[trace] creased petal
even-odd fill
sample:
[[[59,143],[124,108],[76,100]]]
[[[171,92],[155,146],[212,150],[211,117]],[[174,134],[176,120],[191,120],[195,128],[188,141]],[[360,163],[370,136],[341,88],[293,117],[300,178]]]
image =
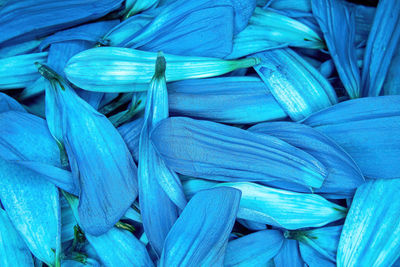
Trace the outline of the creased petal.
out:
[[[283,234],[278,230],[266,230],[253,233],[229,242],[227,248],[224,262],[224,266],[263,266],[279,252],[283,244],[284,240]]]
[[[255,55],[261,58],[262,63],[254,67],[257,72],[265,83],[272,94],[280,104],[293,121],[297,121],[303,119],[315,112],[337,103],[337,97],[332,87],[326,79],[314,68],[297,54],[293,50],[288,49],[277,49],[257,54]]]
[[[355,195],[345,222],[340,239],[337,255],[337,266],[392,266],[400,254],[400,202],[397,196],[400,189],[400,179],[394,179],[392,180],[379,180],[371,181],[365,184],[358,189]]]
[[[305,125],[288,122],[272,122],[270,123],[261,123],[249,128],[249,131],[271,135],[283,140],[296,147],[310,154],[320,161],[329,170],[327,176],[321,188],[315,190],[315,192],[329,195],[329,198],[344,198],[353,196],[357,187],[364,183],[364,179],[362,174],[358,167],[351,157],[338,145],[332,140],[317,130]],[[304,188],[301,192],[308,192],[308,188]]]
[[[148,92],[143,125],[140,135],[139,148],[139,166],[138,170],[140,206],[145,232],[152,246],[158,255],[161,255],[163,244],[168,233],[178,216],[178,210],[175,204],[179,205],[182,209],[186,205],[186,201],[180,181],[176,174],[167,167],[159,155],[157,155],[150,141],[150,133],[153,127],[161,120],[168,117],[168,98],[165,77],[166,62],[163,56],[159,55],[156,62],[154,76],[150,84]]]
[[[362,77],[362,82],[363,96],[379,96],[393,56],[397,48],[400,44],[400,2],[391,0],[383,0],[379,2],[375,15],[373,24],[369,34],[363,62]]]
[[[323,32],[326,43],[334,62],[340,78],[347,92],[351,98],[357,98],[361,95],[360,72],[357,63],[355,40],[356,28],[354,13],[350,12],[346,6],[344,1],[340,0],[312,0],[312,10]]]
[[[111,47],[100,47],[87,50],[80,53],[71,58],[64,70],[68,79],[73,83],[79,87],[89,91],[116,92],[146,91],[154,72],[154,67],[157,55],[156,53],[136,50],[135,49]],[[165,58],[168,63],[168,67],[166,71],[166,80],[169,82],[187,79],[202,78],[217,76],[237,69],[250,67],[258,63],[258,59],[254,58],[249,58],[229,61],[215,58],[190,57],[171,55],[165,55]]]
[[[253,183],[216,183],[194,179],[184,182],[185,193],[189,196],[200,190],[217,186],[229,186],[241,190],[242,196],[237,217],[257,222],[293,230],[301,228],[322,226],[345,217],[346,209],[340,206],[328,201],[319,195],[298,193],[264,186]]]
[[[41,176],[28,169],[6,161],[0,158],[0,199],[11,221],[33,254],[42,261],[49,265],[54,265],[61,252],[61,218],[59,202],[59,193],[56,187]]]
[[[160,267],[169,266],[222,266],[226,247],[228,242],[228,238],[233,226],[238,208],[240,199],[240,191],[232,188],[221,187],[202,191],[198,193],[191,199],[170,231],[165,241],[160,263]]]
[[[12,223],[3,209],[0,209],[0,245],[2,249],[0,251],[0,262],[1,266],[13,266],[17,264],[22,267],[29,267],[33,266],[33,260],[30,252],[24,241],[14,227]]]
[[[122,216],[137,196],[137,181],[136,166],[122,138],[107,118],[96,111],[76,94],[72,88],[57,74],[49,68],[42,65],[39,70],[49,81],[57,98],[55,108],[59,111],[56,123],[48,120],[48,124],[54,124],[62,129],[62,142],[65,146],[75,183],[79,185],[80,190],[79,199],[79,213],[83,230],[93,235],[100,235],[110,229]]]
[[[122,0],[92,0],[77,2],[74,0],[58,0],[52,1],[38,0],[32,1],[7,1],[0,9],[0,33],[1,31],[0,43],[12,44],[45,36],[60,30],[102,17],[112,11],[117,9],[121,6]]]
[[[310,155],[272,136],[254,133],[234,127],[207,121],[203,121],[180,117],[174,117],[161,121],[152,132],[152,140],[158,153],[162,156],[168,166],[179,173],[190,176],[222,181],[287,181],[317,188],[321,186],[327,173],[326,169],[320,162]]]
[[[182,81],[168,84],[169,100],[168,98],[170,111],[173,115],[186,116],[201,119],[206,119],[218,122],[233,123],[241,123],[245,124],[271,120],[285,119],[286,114],[264,84],[258,77],[229,77],[191,80]]]

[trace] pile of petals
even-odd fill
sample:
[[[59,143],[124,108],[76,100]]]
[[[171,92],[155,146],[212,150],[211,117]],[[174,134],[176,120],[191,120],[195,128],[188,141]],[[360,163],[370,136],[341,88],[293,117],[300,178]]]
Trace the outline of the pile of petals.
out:
[[[2,0],[0,8],[0,266],[70,267],[85,266],[125,267],[173,266],[370,267],[400,266],[400,0],[364,1],[364,5],[344,0],[21,0]]]

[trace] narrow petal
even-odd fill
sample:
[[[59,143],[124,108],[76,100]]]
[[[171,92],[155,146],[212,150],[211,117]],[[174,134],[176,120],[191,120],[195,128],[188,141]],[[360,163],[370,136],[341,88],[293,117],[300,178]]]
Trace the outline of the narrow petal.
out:
[[[363,62],[362,77],[362,82],[363,96],[379,96],[384,82],[393,56],[397,48],[400,44],[400,2],[391,0],[383,0],[379,2],[375,15],[373,24],[369,34],[365,53]]]
[[[138,171],[139,183],[139,195],[141,212],[145,231],[150,243],[158,255],[161,255],[163,244],[168,233],[178,216],[178,210],[175,205],[183,209],[186,204],[186,200],[179,179],[176,174],[167,167],[159,155],[157,155],[150,141],[150,132],[154,126],[161,120],[168,117],[168,98],[165,77],[166,62],[163,56],[159,55],[157,59],[154,76],[150,84],[148,92],[143,125],[140,135],[139,148],[139,167]]]
[[[120,133],[128,147],[132,155],[136,162],[140,161],[139,160],[139,148],[140,134],[143,127],[143,118],[139,118],[131,122],[125,124],[119,127],[118,128],[119,133]]]
[[[40,40],[35,40],[27,41],[22,43],[11,45],[5,47],[1,47],[0,50],[0,58],[4,58],[11,57],[24,54],[32,53],[36,51],[42,41],[42,40],[38,39]]]
[[[341,80],[350,98],[357,98],[361,95],[360,72],[357,63],[355,40],[356,28],[354,13],[351,13],[342,0],[321,0],[323,1],[312,0],[312,11],[320,26],[324,36],[329,52],[332,57]]]
[[[3,209],[0,209],[0,245],[2,249],[0,251],[0,262],[1,266],[13,266],[17,263],[20,267],[29,267],[33,266],[33,260],[30,252],[24,241],[14,227],[12,223]]]
[[[283,244],[284,240],[283,234],[278,230],[266,230],[253,233],[229,242],[227,248],[224,262],[224,266],[263,266],[279,252]]]
[[[337,266],[392,266],[400,254],[400,223],[399,219],[400,213],[400,202],[397,197],[400,187],[400,179],[394,179],[392,180],[379,180],[371,181],[365,184],[358,189],[355,195],[345,222],[340,239],[337,255]]]
[[[61,252],[61,218],[59,200],[59,193],[56,187],[41,176],[28,169],[6,161],[0,158],[0,199],[11,221],[33,254],[42,261],[49,265],[54,265]]]
[[[315,112],[337,103],[337,98],[333,89],[329,83],[319,72],[292,50],[288,49],[276,49],[257,54],[255,55],[261,58],[262,62],[254,68],[265,83],[272,94],[280,104],[293,121],[297,121],[303,119]]]
[[[302,257],[307,266],[312,267],[318,267],[322,266],[329,267],[335,267],[336,265],[335,263],[322,256],[314,249],[313,248],[302,243],[299,243],[299,247],[301,254]]]
[[[124,18],[128,18],[136,14],[146,10],[149,9],[153,8],[158,5],[159,1],[160,0],[126,0],[125,3]]]
[[[154,72],[154,67],[157,55],[156,53],[136,50],[127,48],[107,47],[100,47],[87,50],[80,53],[71,58],[64,70],[68,79],[77,86],[86,90],[106,92],[114,92],[147,91],[147,85],[150,81]],[[166,80],[169,82],[187,79],[202,78],[217,76],[237,69],[250,67],[258,63],[258,59],[254,58],[249,58],[229,61],[215,58],[189,57],[172,55],[165,55],[165,58],[168,63],[168,67],[166,71]]]
[[[2,32],[0,39],[0,44],[13,44],[23,41],[27,41],[46,36],[62,29],[68,28],[82,23],[102,17],[112,11],[117,9],[121,6],[122,0],[90,0],[77,3],[75,0],[58,0],[52,1],[37,0],[33,1],[7,1],[0,9],[0,32]]]
[[[240,191],[232,188],[223,187],[202,191],[196,194],[189,202],[167,236],[160,261],[160,266],[222,266],[230,232],[235,221],[240,199]]]
[[[321,188],[315,190],[315,192],[329,195],[329,198],[344,198],[353,196],[357,187],[364,183],[364,178],[359,168],[350,156],[338,145],[332,140],[317,130],[305,125],[288,122],[273,122],[269,123],[261,123],[249,128],[249,131],[266,134],[279,138],[300,149],[310,154],[320,161],[330,171]],[[308,192],[306,187],[302,192]]]
[[[169,99],[168,99],[170,111],[173,115],[186,116],[194,118],[211,120],[217,122],[250,124],[263,121],[284,119],[286,114],[264,84],[261,79],[253,77],[244,77],[229,77],[191,80],[182,81],[168,84]]]
[[[317,188],[321,187],[327,171],[321,163],[310,155],[275,137],[267,135],[254,133],[234,127],[207,121],[203,121],[180,117],[174,117],[161,121],[152,132],[152,141],[157,151],[171,168],[181,174],[202,178],[223,181],[272,181],[276,180],[287,181]]]
[[[298,193],[264,186],[253,183],[216,183],[198,180],[188,180],[184,184],[185,191],[189,197],[200,190],[217,186],[228,186],[238,189],[242,192],[242,196],[238,213],[238,218],[245,219],[257,222],[293,230],[308,227],[317,227],[322,226],[334,221],[344,218],[346,214],[346,209],[340,206],[328,201],[319,195]]]

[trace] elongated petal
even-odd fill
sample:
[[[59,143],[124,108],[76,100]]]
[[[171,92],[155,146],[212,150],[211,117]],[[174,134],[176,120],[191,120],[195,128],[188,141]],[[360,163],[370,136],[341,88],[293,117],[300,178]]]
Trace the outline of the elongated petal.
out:
[[[321,228],[314,229],[308,230],[304,230],[290,231],[284,234],[288,237],[295,239],[299,241],[302,247],[303,244],[318,252],[320,256],[333,263],[337,262],[336,261],[336,255],[337,249],[339,242],[340,235],[342,231],[342,226],[341,225],[337,226],[329,226]],[[299,249],[302,250],[301,246]]]
[[[312,10],[324,34],[324,37],[340,78],[347,92],[351,98],[357,98],[361,95],[360,72],[358,68],[357,63],[355,40],[355,32],[356,26],[354,13],[351,13],[342,0],[321,0],[323,1],[312,0]]]
[[[40,53],[27,54],[5,58],[0,59],[0,90],[11,89],[15,89],[24,88],[37,80],[40,77],[34,64],[35,62],[39,62],[43,63],[47,58],[47,52]]]
[[[154,266],[144,245],[131,233],[127,231],[113,227],[108,231],[100,236],[95,236],[88,233],[84,233],[87,239],[97,254],[101,261],[106,266],[114,267],[127,266],[139,266],[148,267]],[[66,196],[76,219],[81,226],[78,208],[78,199],[70,196]]]
[[[313,115],[305,121],[307,124],[316,125],[316,129],[331,138],[347,152],[354,160],[360,168],[365,177],[372,178],[382,178],[387,179],[399,177],[400,166],[397,163],[400,153],[400,139],[398,135],[392,134],[400,128],[400,112],[398,104],[399,96],[388,96],[362,99],[353,102],[347,101],[332,108]],[[341,119],[333,120],[333,116]]]
[[[117,9],[121,6],[122,0],[92,0],[77,2],[73,0],[58,0],[54,1],[37,0],[33,1],[7,1],[0,9],[0,32],[2,32],[0,39],[0,43],[4,43],[11,44],[23,41],[30,40],[48,35],[57,31],[63,29],[102,17],[112,11]]]
[[[158,5],[159,0],[126,0],[125,3],[124,18],[127,18],[140,12],[148,9],[153,8]]]
[[[153,75],[155,62],[157,54],[152,52],[146,52],[128,48],[106,47],[101,47],[87,50],[76,55],[69,61],[65,71],[67,78],[76,85],[86,90],[95,91],[112,92],[147,91],[146,83],[149,83]],[[166,72],[166,80],[170,82],[179,80],[210,77],[220,75],[234,70],[240,68],[250,67],[258,63],[258,59],[252,58],[228,61],[214,58],[189,57],[170,55],[164,55],[168,65]]]
[[[280,104],[293,121],[297,121],[303,119],[315,112],[337,103],[337,98],[335,92],[327,80],[315,69],[293,51],[289,49],[276,49],[258,54],[256,55],[261,58],[262,63],[254,67],[257,72],[265,83],[272,94]]]
[[[125,124],[119,127],[118,128],[119,133],[120,133],[128,147],[132,155],[136,162],[138,162],[139,158],[139,146],[140,134],[143,127],[143,118],[139,118],[131,122]]]
[[[335,263],[320,255],[319,252],[314,249],[313,248],[302,243],[299,243],[299,247],[301,255],[305,263],[310,267],[318,267],[322,266],[329,267],[335,267],[336,265]]]
[[[54,265],[60,252],[61,242],[61,218],[59,202],[59,194],[57,188],[51,183],[47,181],[40,175],[26,168],[8,162],[0,157],[0,199],[11,221],[33,254],[42,261],[49,265]]]
[[[384,91],[384,95],[400,95],[400,79],[398,75],[398,71],[400,67],[400,46],[398,46],[393,57],[390,65],[388,71],[383,87]]]
[[[25,54],[36,52],[38,47],[42,41],[43,40],[31,40],[33,41],[29,41],[21,43],[0,48],[0,58],[5,58]]]
[[[270,7],[276,9],[287,10],[285,9],[293,10],[297,10],[305,12],[311,12],[311,1],[309,0],[274,0],[273,2],[272,0],[269,6]]]
[[[40,50],[42,51],[52,44],[60,42],[73,41],[79,40],[87,42],[93,47],[96,43],[101,37],[113,27],[117,25],[119,21],[117,20],[112,20],[108,21],[102,21],[86,24],[58,32],[48,37],[40,43]]]
[[[179,179],[175,173],[168,168],[154,149],[150,141],[150,132],[154,126],[161,120],[168,117],[168,100],[165,77],[165,70],[166,66],[164,57],[160,55],[157,59],[154,76],[150,84],[148,92],[143,125],[140,135],[139,148],[139,166],[138,170],[140,207],[143,220],[143,224],[146,235],[158,255],[161,255],[163,244],[168,233],[178,216],[178,210],[175,204],[181,204],[182,210],[186,203],[186,200]],[[175,196],[181,197],[179,200]]]
[[[267,88],[259,78],[247,77],[225,77],[221,78],[202,79],[182,81],[168,84],[169,100],[168,98],[170,111],[174,115],[186,116],[201,119],[206,119],[219,122],[234,123],[253,123],[263,121],[282,119],[286,117],[286,113],[282,109],[273,96],[269,93]]]
[[[253,183],[216,183],[198,180],[189,180],[184,183],[185,192],[189,196],[200,190],[216,186],[229,186],[241,190],[242,196],[238,213],[238,218],[241,218],[288,229],[296,229],[308,227],[318,227],[345,217],[346,209],[328,201],[319,195],[298,193],[264,186]]]
[[[337,262],[338,266],[391,266],[396,260],[400,252],[400,223],[398,219],[400,215],[400,202],[397,197],[400,187],[400,179],[394,179],[392,180],[381,180],[371,181],[360,187],[357,191],[355,195],[345,222],[340,239],[337,255]]]
[[[224,266],[263,266],[278,253],[281,248],[283,244],[284,240],[283,234],[278,230],[266,230],[253,233],[229,242],[227,248],[224,262]]]
[[[304,24],[294,19],[270,10],[264,10],[260,8],[256,8],[254,13],[245,29],[235,36],[233,42],[233,52],[226,58],[237,58],[270,49],[289,46],[311,48],[320,48],[324,47],[323,43],[317,33]]]
[[[164,120],[157,125],[152,133],[152,140],[158,153],[162,156],[168,166],[179,173],[195,177],[224,181],[289,181],[307,186],[320,188],[327,173],[324,166],[312,156],[274,137],[268,135],[252,133],[238,128],[208,121],[203,121],[180,117],[175,117]]]
[[[304,263],[299,251],[298,241],[294,240],[286,239],[288,240],[285,240],[279,252],[274,258],[274,262],[276,267],[304,267]]]
[[[315,190],[315,192],[329,195],[329,198],[339,198],[352,197],[357,187],[364,183],[363,175],[354,161],[342,148],[329,138],[317,130],[305,125],[288,122],[273,122],[269,123],[261,123],[249,128],[249,131],[271,135],[281,139],[298,148],[310,154],[320,161],[330,171],[321,188]],[[308,192],[307,187],[301,192]]]
[[[222,266],[226,247],[228,242],[228,238],[233,226],[238,208],[240,199],[240,191],[232,188],[222,187],[203,191],[196,194],[189,202],[167,236],[160,261],[160,266]]]
[[[24,241],[14,227],[12,223],[3,209],[0,209],[0,245],[2,249],[0,251],[0,262],[1,266],[14,266],[29,267],[33,266],[33,260],[30,252]]]
[[[56,107],[59,111],[58,122],[50,122],[62,128],[62,141],[65,146],[75,182],[80,186],[79,203],[79,214],[83,229],[93,235],[100,235],[110,229],[122,216],[137,196],[136,166],[122,138],[107,118],[96,111],[76,94],[70,86],[64,82],[62,78],[46,66],[40,66],[39,71],[49,80],[58,99]]]
[[[13,110],[15,111],[26,112],[26,111],[22,106],[21,104],[20,104],[15,100],[9,96],[3,93],[0,93],[0,113]]]
[[[362,82],[363,96],[378,96],[380,93],[392,59],[396,49],[400,44],[400,1],[384,0],[379,2],[375,15],[373,24],[369,35],[363,62],[362,77]]]

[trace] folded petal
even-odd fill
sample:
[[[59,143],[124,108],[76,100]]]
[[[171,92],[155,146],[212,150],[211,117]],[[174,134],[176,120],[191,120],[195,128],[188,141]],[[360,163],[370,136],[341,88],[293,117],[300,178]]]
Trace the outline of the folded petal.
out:
[[[298,240],[300,243],[300,249],[302,252],[302,246],[307,246],[312,249],[316,251],[321,255],[319,256],[326,259],[324,260],[330,261],[333,265],[336,261],[336,257],[337,249],[339,242],[340,235],[342,231],[342,225],[337,226],[330,226],[308,230],[303,230],[289,231],[285,233],[286,237]]]
[[[106,47],[100,47],[87,50],[80,53],[71,58],[64,70],[68,79],[77,86],[86,90],[108,92],[116,92],[147,91],[147,85],[150,81],[154,72],[154,66],[157,54],[152,52],[146,52],[128,48]],[[164,55],[169,67],[166,71],[166,80],[169,82],[187,79],[202,78],[217,76],[237,69],[250,67],[258,63],[258,59],[254,58],[250,58],[229,61],[215,58],[190,57],[171,55]]]
[[[283,234],[278,230],[264,230],[247,235],[229,242],[226,249],[226,253],[224,262],[224,266],[263,266],[279,252],[283,244],[284,240]]]
[[[299,251],[299,248],[298,241],[294,240],[286,239],[288,240],[285,240],[279,252],[274,258],[274,262],[276,267],[304,267],[304,263]]]
[[[17,264],[22,267],[29,267],[33,266],[33,261],[32,256],[29,250],[24,241],[14,227],[12,223],[3,209],[0,209],[0,245],[2,249],[0,251],[0,262],[1,266],[13,266]]]
[[[272,181],[276,180],[283,181],[288,181],[311,187],[320,188],[328,172],[321,163],[309,154],[275,137],[267,135],[254,133],[234,127],[207,121],[203,121],[180,117],[173,117],[162,121],[155,127],[152,133],[152,141],[157,151],[165,161],[167,165],[179,173],[190,176],[222,181]]]
[[[160,261],[160,266],[222,266],[230,232],[235,221],[240,199],[240,191],[232,188],[222,187],[202,191],[196,194],[189,202],[167,236]]]
[[[123,266],[139,266],[148,267],[154,266],[144,245],[131,233],[129,231],[120,229],[113,226],[109,231],[99,236],[95,236],[88,233],[85,233],[86,238],[97,254],[104,266],[116,267]],[[81,226],[80,218],[78,208],[78,199],[67,195],[67,199],[70,205],[76,219]]]
[[[48,121],[48,124],[58,125],[62,130],[62,141],[67,153],[75,183],[79,184],[80,191],[79,198],[79,214],[83,230],[94,235],[99,235],[109,230],[123,215],[137,196],[137,168],[122,138],[107,118],[96,111],[76,94],[74,90],[57,74],[49,68],[43,65],[38,69],[49,81],[55,93],[57,100],[55,104],[57,121]]]
[[[400,213],[400,202],[397,197],[400,187],[400,179],[394,179],[392,180],[379,180],[371,181],[365,184],[358,189],[355,195],[345,222],[340,239],[337,255],[337,266],[392,266],[400,254],[400,223],[399,219]]]
[[[259,78],[242,76],[244,77],[229,77],[191,80],[182,81],[168,84],[169,99],[168,99],[170,111],[173,115],[186,116],[201,119],[206,119],[218,122],[248,124],[263,121],[284,119],[286,114],[264,84]]]
[[[47,181],[40,175],[30,170],[12,163],[0,158],[0,199],[11,221],[16,229],[24,240],[30,251],[39,259],[49,265],[53,265],[59,260],[61,245],[61,218],[59,200],[59,193],[56,187],[51,183]]]
[[[40,77],[34,64],[36,62],[43,63],[47,58],[47,52],[40,53],[36,53],[20,55],[6,58],[0,58],[0,90],[24,88],[34,82]]]
[[[360,72],[357,63],[355,40],[356,28],[354,13],[350,12],[346,6],[344,1],[340,0],[321,0],[323,1],[312,0],[312,11],[319,24],[322,31],[330,54],[334,62],[340,78],[350,98],[357,98],[361,95]]]
[[[328,107],[337,103],[337,98],[333,89],[329,83],[319,72],[292,50],[288,49],[277,49],[257,54],[255,55],[261,58],[262,63],[254,67],[257,72],[265,83],[272,94],[292,120],[297,121],[303,119],[315,112]]]
[[[391,0],[383,0],[379,2],[375,15],[372,27],[368,37],[363,63],[361,85],[362,83],[363,96],[379,96],[384,82],[393,56],[397,48],[400,44],[400,2]]]
[[[322,226],[334,221],[344,218],[346,214],[346,209],[340,206],[328,201],[324,198],[315,194],[306,194],[272,188],[252,183],[214,183],[195,179],[184,182],[185,193],[189,196],[200,190],[217,186],[227,186],[239,189],[242,193],[238,214],[238,218],[245,219],[257,222],[293,230],[308,227],[317,227]]]
[[[143,126],[140,134],[139,149],[139,164],[138,168],[139,190],[140,207],[142,216],[144,229],[150,243],[160,257],[165,239],[168,233],[178,216],[178,210],[175,204],[179,205],[182,210],[186,204],[186,200],[179,179],[176,174],[167,167],[159,155],[157,155],[150,140],[150,133],[154,126],[161,120],[168,117],[168,98],[165,77],[165,72],[166,66],[164,57],[161,54],[157,59],[155,69],[155,73],[148,90]]]
[[[305,125],[291,122],[272,122],[268,123],[261,123],[249,128],[249,131],[270,135],[278,138],[312,155],[318,160],[329,170],[326,178],[321,188],[315,190],[314,192],[328,195],[330,199],[335,198],[344,198],[353,196],[357,187],[364,183],[364,178],[359,168],[350,156],[338,145],[332,140],[317,130]],[[304,188],[301,192],[308,192],[308,188]]]
[[[306,119],[304,123],[312,126],[332,139],[348,153],[354,160],[360,168],[365,177],[372,178],[380,178],[387,179],[399,177],[400,166],[397,163],[400,153],[400,138],[395,133],[400,126],[400,110],[398,104],[400,100],[400,96],[387,96],[383,97],[378,97],[347,101],[313,115]]]
[[[256,8],[253,15],[250,19],[249,23],[246,28],[234,37],[233,42],[233,48],[231,53],[226,58],[237,58],[259,52],[280,47],[285,47],[289,46],[311,48],[321,48],[325,46],[318,34],[306,25],[297,20],[278,13],[271,10],[264,10],[260,8]]]
[[[71,0],[61,0],[51,1],[39,0],[31,1],[7,1],[0,9],[0,32],[2,32],[0,39],[0,44],[13,44],[18,42],[31,40],[51,34],[62,29],[68,28],[89,21],[97,19],[117,9],[121,6],[122,0],[90,0],[78,2]]]

